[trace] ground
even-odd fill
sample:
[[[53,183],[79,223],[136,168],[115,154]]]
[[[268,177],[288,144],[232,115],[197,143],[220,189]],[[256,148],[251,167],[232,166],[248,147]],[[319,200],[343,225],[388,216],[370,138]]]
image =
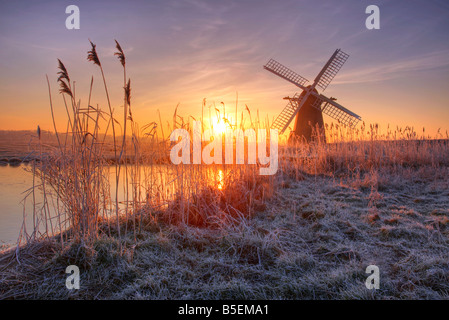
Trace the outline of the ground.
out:
[[[11,253],[4,254],[0,260],[0,298],[71,299],[449,299],[449,170],[443,166],[436,169],[407,168],[396,172],[378,171],[355,176],[317,175],[303,174],[293,177],[284,175],[275,193],[254,216],[219,229],[201,228],[185,226],[149,225],[137,236],[137,242],[130,238],[124,242],[124,253],[120,256],[116,239],[102,238],[91,247],[75,244],[61,253],[57,243],[42,242],[23,249],[19,253],[20,265]],[[71,263],[81,267],[81,290],[67,290],[65,269]],[[368,265],[377,265],[380,270],[380,290],[370,290],[365,287],[366,275],[365,270]]]

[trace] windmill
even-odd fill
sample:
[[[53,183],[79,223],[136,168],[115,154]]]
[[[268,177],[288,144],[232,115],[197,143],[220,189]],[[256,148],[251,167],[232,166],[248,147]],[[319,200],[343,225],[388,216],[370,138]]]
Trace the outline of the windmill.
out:
[[[296,116],[294,128],[290,134],[289,141],[293,141],[296,139],[304,139],[309,142],[314,140],[312,127],[320,133],[322,141],[324,141],[324,128],[323,113],[331,117],[340,123],[350,127],[355,127],[361,117],[335,102],[336,98],[329,98],[319,93],[316,87],[320,87],[324,91],[349,57],[350,56],[339,49],[337,49],[319,73],[311,85],[307,85],[308,80],[271,58],[263,68],[292,83],[304,91],[300,94],[296,93],[293,97],[285,97],[289,102],[273,123],[271,129],[277,129],[281,135]]]

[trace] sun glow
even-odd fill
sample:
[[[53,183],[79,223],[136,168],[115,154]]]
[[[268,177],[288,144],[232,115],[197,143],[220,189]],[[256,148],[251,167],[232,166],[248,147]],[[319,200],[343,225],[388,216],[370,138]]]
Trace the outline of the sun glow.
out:
[[[223,119],[218,119],[213,125],[213,131],[216,133],[220,134],[224,134],[226,131],[226,130],[228,127]]]
[[[218,190],[222,190],[224,186],[224,174],[222,170],[220,169],[218,169],[217,174],[217,178],[216,176],[217,182],[217,186]]]

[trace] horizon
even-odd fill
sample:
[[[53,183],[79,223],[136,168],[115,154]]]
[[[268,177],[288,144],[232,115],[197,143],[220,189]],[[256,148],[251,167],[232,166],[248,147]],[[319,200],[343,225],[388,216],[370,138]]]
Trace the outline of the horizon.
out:
[[[380,30],[367,30],[365,26],[365,9],[372,2],[345,0],[336,5],[329,1],[230,1],[225,3],[193,0],[185,2],[165,1],[94,2],[76,1],[80,10],[80,30],[67,30],[65,26],[67,1],[45,1],[37,3],[0,3],[2,53],[0,51],[2,112],[1,130],[34,130],[39,125],[42,130],[53,131],[45,74],[49,76],[56,118],[61,120],[65,110],[57,86],[57,59],[61,59],[67,68],[82,104],[86,104],[90,79],[94,77],[93,101],[106,111],[107,106],[98,68],[86,59],[90,38],[95,45],[105,71],[115,115],[121,115],[123,108],[123,76],[120,64],[114,55],[116,39],[120,44],[127,58],[127,77],[131,78],[131,104],[135,120],[141,125],[154,121],[159,124],[157,109],[161,112],[162,122],[172,121],[173,113],[179,103],[178,114],[199,117],[202,104],[206,98],[206,107],[225,106],[232,122],[238,101],[238,116],[248,106],[252,112],[259,111],[262,119],[269,118],[271,122],[283,109],[286,103],[282,98],[302,90],[264,70],[263,66],[271,57],[308,79],[313,79],[336,49],[340,48],[351,56],[324,94],[337,97],[340,104],[360,115],[365,123],[415,128],[418,133],[424,128],[429,136],[435,136],[439,127],[444,133],[449,127],[449,98],[446,93],[449,82],[449,38],[448,4],[435,0],[421,5],[421,1],[375,1],[380,9]],[[57,121],[61,129],[65,127],[65,121]],[[326,117],[325,124],[332,121]]]

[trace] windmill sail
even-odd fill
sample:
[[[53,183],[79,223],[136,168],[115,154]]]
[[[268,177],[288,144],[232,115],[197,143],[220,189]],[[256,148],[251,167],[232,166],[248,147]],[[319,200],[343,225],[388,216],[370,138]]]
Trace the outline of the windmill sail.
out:
[[[316,85],[322,88],[323,92],[324,91],[347,60],[349,55],[345,53],[339,49],[337,49],[326,64],[318,75],[315,80]]]
[[[332,99],[318,93],[317,88],[319,86],[324,91],[350,56],[339,49],[337,49],[330,58],[315,79],[312,85],[306,85],[308,80],[274,60],[270,59],[264,68],[274,74],[294,84],[305,91],[301,95],[297,94],[292,98],[288,98],[290,101],[272,124],[271,128],[279,130],[280,134],[284,133],[294,118],[297,117],[294,129],[290,134],[289,141],[296,141],[296,137],[301,137],[308,141],[313,141],[315,138],[309,126],[323,128],[323,136],[324,134],[324,128],[323,113],[338,121],[342,124],[349,127],[355,127],[357,123],[361,120],[361,117],[337,103]]]
[[[288,126],[293,119],[294,117],[297,113],[302,105],[301,102],[302,98],[300,98],[300,94],[296,93],[293,98],[289,98],[289,102],[283,110],[275,120],[270,128],[279,130],[279,134],[282,134],[288,127]]]
[[[307,79],[301,76],[273,59],[270,59],[268,63],[263,68],[294,84],[304,90],[305,89],[305,85],[308,81]]]
[[[325,95],[319,94],[319,95],[311,93],[318,98],[312,105],[315,108],[319,110],[323,113],[329,116],[338,121],[346,126],[353,127],[361,120],[361,117],[349,110],[337,103],[333,100],[324,96]]]

